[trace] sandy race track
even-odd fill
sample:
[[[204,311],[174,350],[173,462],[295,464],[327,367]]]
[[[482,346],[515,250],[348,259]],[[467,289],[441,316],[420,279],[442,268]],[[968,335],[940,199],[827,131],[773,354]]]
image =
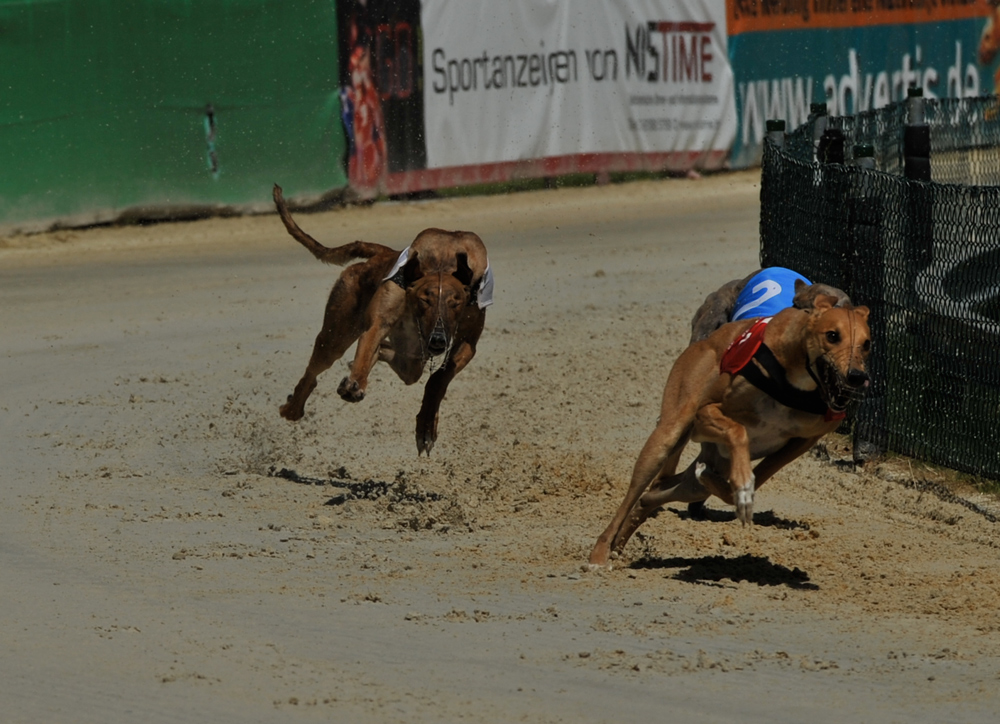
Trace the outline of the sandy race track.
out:
[[[744,531],[729,508],[714,500],[708,521],[689,520],[683,506],[672,506],[644,526],[611,572],[585,573],[580,567],[623,493],[635,457],[654,423],[666,372],[688,338],[690,316],[709,290],[756,267],[759,176],[743,172],[703,178],[359,208],[297,216],[305,229],[330,246],[360,237],[400,248],[427,225],[475,230],[489,247],[498,287],[477,357],[453,384],[443,405],[439,440],[430,458],[417,458],[413,427],[423,385],[404,386],[384,364],[377,367],[366,400],[350,406],[335,394],[347,360],[322,377],[300,423],[282,421],[276,410],[302,374],[336,269],[320,264],[286,235],[276,216],[58,233],[0,240],[2,482],[0,486],[0,722],[622,722],[994,722],[1000,714],[1000,530],[993,502],[959,489],[972,508],[907,483],[934,474],[905,461],[849,470],[849,453],[836,438],[783,471],[757,495],[756,525]]]

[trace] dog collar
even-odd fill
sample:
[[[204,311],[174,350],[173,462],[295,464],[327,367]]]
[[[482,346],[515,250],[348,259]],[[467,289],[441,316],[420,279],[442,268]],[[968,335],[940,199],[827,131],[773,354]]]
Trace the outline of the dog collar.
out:
[[[386,280],[393,282],[401,288],[405,289],[404,280],[404,271],[401,267],[396,273],[386,278]]]
[[[748,331],[735,340],[725,352],[720,363],[720,371],[735,375],[739,374],[756,387],[786,407],[813,414],[822,415],[827,422],[846,418],[845,411],[834,411],[823,399],[819,390],[805,391],[794,386],[788,381],[786,371],[763,340],[764,331],[771,317],[756,321]]]

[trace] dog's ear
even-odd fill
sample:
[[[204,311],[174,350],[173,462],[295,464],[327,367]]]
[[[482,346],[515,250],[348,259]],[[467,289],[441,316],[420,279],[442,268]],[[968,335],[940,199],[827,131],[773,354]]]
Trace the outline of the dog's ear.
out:
[[[852,311],[856,313],[867,323],[869,317],[870,311],[867,306],[860,306],[856,307],[853,307]]]
[[[801,289],[796,285],[796,295],[793,302],[793,305],[800,308],[807,308],[814,305],[814,300],[822,295],[831,296],[837,300],[833,306],[838,307],[849,307],[853,305],[849,296],[841,290],[821,283],[808,285]]]
[[[800,309],[804,309],[808,310],[814,306],[815,296],[815,291],[812,286],[808,284],[801,279],[796,279],[794,283],[794,294],[792,306]]]
[[[823,312],[835,306],[839,301],[836,296],[825,294],[818,294],[814,300],[812,305],[815,310],[819,312]]]
[[[408,288],[414,283],[420,279],[423,275],[417,253],[411,250],[407,261],[403,267],[403,287]]]
[[[473,279],[473,272],[468,263],[468,257],[466,253],[461,252],[456,254],[457,268],[453,275],[457,279],[466,287],[471,286]]]

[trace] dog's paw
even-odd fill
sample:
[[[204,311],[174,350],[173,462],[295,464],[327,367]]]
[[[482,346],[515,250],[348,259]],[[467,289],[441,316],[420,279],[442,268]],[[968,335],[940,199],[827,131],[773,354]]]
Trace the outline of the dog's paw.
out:
[[[436,441],[436,435],[433,428],[422,426],[418,420],[417,428],[415,437],[418,451],[418,457],[422,454],[426,453],[428,457]]]
[[[437,437],[437,416],[430,422],[423,420],[419,414],[417,417],[415,438],[418,451],[418,455],[425,453],[429,456]]]
[[[588,562],[582,566],[584,571],[598,571],[603,570],[608,571],[612,570],[613,561],[617,560],[620,556],[617,551],[612,551],[602,544],[598,543],[589,555]]]
[[[292,395],[289,395],[285,404],[281,405],[279,408],[279,414],[285,419],[291,421],[298,421],[304,416],[304,409],[300,406],[294,406]]]
[[[418,433],[416,437],[416,442],[418,450],[418,457],[422,454],[427,453],[425,454],[429,457],[436,440],[423,436]]]
[[[736,511],[738,520],[744,525],[752,525],[753,507],[752,495],[748,501],[742,492],[737,494]]]
[[[749,482],[735,491],[735,498],[737,517],[740,522],[745,525],[752,525],[753,508],[754,498],[754,479],[752,475]]]
[[[353,380],[346,376],[339,385],[337,391],[339,396],[346,401],[351,402],[359,402],[365,398],[365,392],[360,386],[357,381]]]

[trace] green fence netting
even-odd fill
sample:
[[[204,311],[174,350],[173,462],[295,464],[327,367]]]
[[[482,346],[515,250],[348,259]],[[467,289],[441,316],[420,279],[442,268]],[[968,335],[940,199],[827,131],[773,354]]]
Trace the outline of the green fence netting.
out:
[[[780,265],[796,269],[809,278],[843,288],[857,304],[869,305],[874,345],[870,365],[873,381],[869,394],[852,415],[856,440],[994,479],[1000,479],[1000,249],[1000,123],[1000,104],[995,96],[986,98],[921,100],[930,140],[930,181],[912,181],[905,176],[907,101],[851,118],[812,117],[779,144],[764,144],[761,197],[761,261],[764,266]],[[828,138],[841,134],[845,151],[842,163],[817,162],[816,123],[828,125]],[[876,171],[858,166],[852,152],[863,143],[873,146]]]

